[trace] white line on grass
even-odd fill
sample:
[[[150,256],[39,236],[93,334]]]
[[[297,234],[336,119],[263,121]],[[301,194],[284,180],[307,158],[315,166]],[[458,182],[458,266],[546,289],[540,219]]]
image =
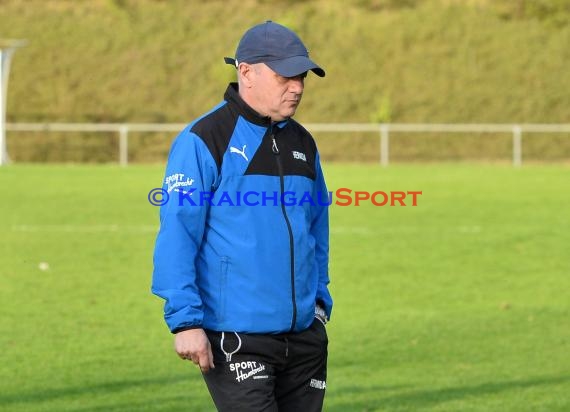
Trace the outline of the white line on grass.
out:
[[[121,225],[112,224],[108,225],[15,225],[10,229],[15,232],[55,232],[78,233],[104,233],[115,232],[138,233],[155,233],[158,231],[158,227],[153,225]]]
[[[115,224],[101,225],[73,225],[67,224],[65,225],[13,225],[10,231],[31,233],[42,232],[88,233],[158,233],[158,227],[153,225],[119,225]],[[428,232],[458,232],[464,234],[478,234],[482,232],[482,226],[469,226],[447,227],[443,228],[439,227],[413,226],[400,226],[376,228],[361,226],[336,226],[332,225],[330,231],[332,235],[379,236],[385,234],[423,233]]]
[[[348,234],[353,235],[351,234],[370,236],[368,235],[373,235],[378,232],[367,227],[351,226],[333,226],[329,229],[331,234]]]
[[[482,232],[482,227],[477,225],[469,226],[442,227],[436,226],[403,226],[393,225],[395,226],[375,228],[359,226],[332,226],[330,230],[330,234],[349,235],[374,236],[389,234],[423,233],[450,233],[448,232],[467,234],[478,234]]]

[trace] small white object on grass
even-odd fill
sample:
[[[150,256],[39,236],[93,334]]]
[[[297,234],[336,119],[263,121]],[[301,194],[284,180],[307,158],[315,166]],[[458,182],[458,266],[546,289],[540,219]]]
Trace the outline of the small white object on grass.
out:
[[[45,271],[49,270],[49,264],[46,262],[40,262],[38,266],[39,269],[43,271]]]

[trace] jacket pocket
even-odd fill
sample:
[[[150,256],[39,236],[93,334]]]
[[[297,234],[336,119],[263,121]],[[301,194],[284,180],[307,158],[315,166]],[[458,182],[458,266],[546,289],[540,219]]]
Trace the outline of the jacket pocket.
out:
[[[220,259],[220,265],[219,288],[218,294],[217,317],[219,322],[223,321],[225,317],[226,307],[227,285],[227,280],[229,264],[229,257],[223,256]]]

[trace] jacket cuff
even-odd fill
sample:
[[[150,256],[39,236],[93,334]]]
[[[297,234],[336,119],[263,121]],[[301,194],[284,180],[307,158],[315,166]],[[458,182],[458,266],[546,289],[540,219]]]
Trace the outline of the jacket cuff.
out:
[[[319,318],[319,320],[321,320],[323,324],[326,324],[328,321],[328,317],[322,305],[318,302],[317,303],[315,306],[315,317]]]
[[[183,331],[194,329],[198,329],[202,328],[202,325],[192,325],[190,326],[183,326],[176,328],[171,331],[172,334],[176,334]]]

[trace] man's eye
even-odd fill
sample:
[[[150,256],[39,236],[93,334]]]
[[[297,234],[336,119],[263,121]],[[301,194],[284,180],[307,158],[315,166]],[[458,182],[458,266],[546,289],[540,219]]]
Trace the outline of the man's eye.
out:
[[[288,79],[295,80],[304,80],[307,76],[307,72],[305,72],[301,74],[293,77],[291,77]]]

